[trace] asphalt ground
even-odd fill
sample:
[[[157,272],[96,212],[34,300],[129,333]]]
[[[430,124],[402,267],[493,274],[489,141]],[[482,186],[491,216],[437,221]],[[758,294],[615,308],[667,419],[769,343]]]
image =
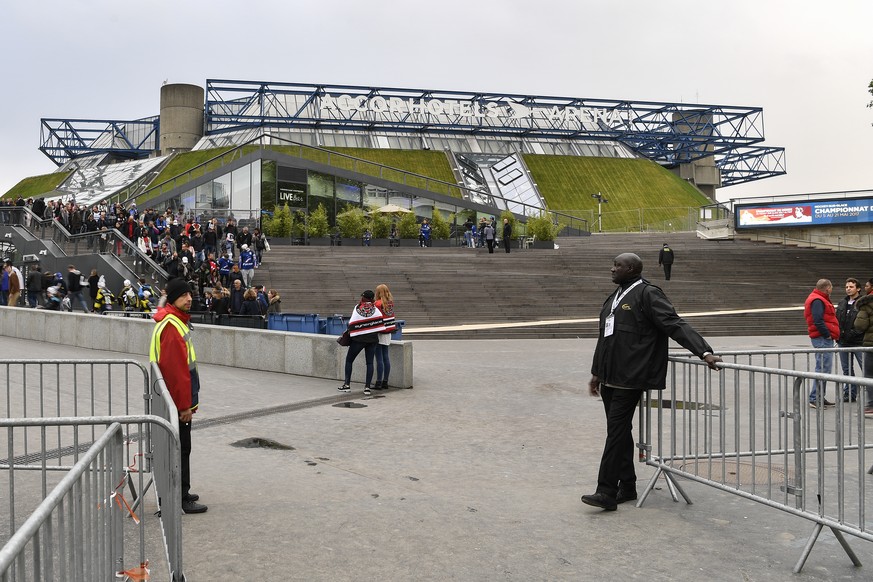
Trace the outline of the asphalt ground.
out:
[[[627,503],[610,513],[581,504],[580,495],[593,492],[604,438],[603,404],[586,393],[594,340],[533,340],[417,341],[414,348],[415,388],[362,397],[360,384],[348,396],[336,392],[338,382],[217,366],[202,366],[201,410],[193,421],[192,488],[210,508],[206,514],[183,516],[184,570],[189,581],[224,580],[260,581],[553,580],[707,580],[744,581],[873,580],[873,543],[847,537],[864,566],[855,568],[828,530],[821,535],[800,575],[791,571],[815,525],[806,520],[687,480],[681,484],[695,503],[673,502],[662,479],[641,509]],[[0,347],[7,358],[118,358],[126,355],[0,338]],[[808,347],[808,337],[707,338],[717,350]],[[234,446],[249,439],[269,440],[288,449]],[[640,489],[654,470],[637,465]],[[164,574],[155,567],[151,579],[160,580]]]

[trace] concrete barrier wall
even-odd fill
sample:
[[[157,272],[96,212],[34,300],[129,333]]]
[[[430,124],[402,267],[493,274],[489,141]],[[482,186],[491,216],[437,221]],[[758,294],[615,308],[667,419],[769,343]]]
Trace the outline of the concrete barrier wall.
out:
[[[342,382],[347,348],[337,345],[336,336],[250,329],[200,324],[193,327],[193,340],[198,361],[203,363],[331,379]],[[78,313],[57,312],[34,309],[2,307],[0,311],[0,334],[10,337],[111,352],[117,352],[148,356],[149,344],[154,322],[148,320]],[[413,343],[408,341],[393,341],[390,349],[391,371],[389,382],[392,387],[413,387]],[[365,360],[362,352],[355,361],[352,381],[363,383],[365,378]],[[34,353],[34,358],[50,354],[48,348],[44,354]]]

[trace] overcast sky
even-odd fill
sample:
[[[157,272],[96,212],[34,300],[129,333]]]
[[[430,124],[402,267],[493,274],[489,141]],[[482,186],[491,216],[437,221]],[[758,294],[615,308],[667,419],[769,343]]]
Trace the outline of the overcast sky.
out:
[[[436,2],[252,0],[245,2],[222,0],[45,0],[5,3],[0,24],[0,55],[4,84],[0,100],[0,194],[24,177],[51,172],[56,166],[38,150],[40,121],[43,117],[129,119],[159,114],[159,88],[164,81],[204,85],[207,78],[500,92],[592,98],[665,101],[764,107],[765,145],[785,147],[788,175],[719,190],[720,200],[748,196],[873,189],[873,109],[866,109],[868,84],[873,77],[873,0],[850,0],[828,3],[799,0],[664,1],[442,0]]]

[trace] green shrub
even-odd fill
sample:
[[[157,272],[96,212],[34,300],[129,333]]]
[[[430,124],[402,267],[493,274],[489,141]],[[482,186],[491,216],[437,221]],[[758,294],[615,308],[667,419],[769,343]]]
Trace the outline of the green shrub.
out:
[[[370,216],[370,225],[373,236],[373,238],[388,238],[390,231],[392,220],[391,216],[377,211],[373,211]]]
[[[411,212],[403,215],[402,217],[398,222],[398,233],[401,239],[417,239],[419,235],[419,230],[420,230],[416,215]]]
[[[348,205],[345,210],[336,216],[336,223],[342,237],[360,239],[363,235],[368,226],[368,220],[363,210],[359,207]]]
[[[558,233],[564,227],[560,223],[555,224],[548,213],[541,213],[540,215],[528,218],[527,223],[527,236],[536,236],[536,240],[548,241],[552,241],[556,238]]]
[[[272,217],[264,217],[262,221],[263,231],[269,236],[286,238],[291,237],[294,226],[294,217],[287,204],[276,209]]]
[[[431,238],[435,240],[444,240],[449,238],[450,234],[450,224],[442,216],[441,212],[436,207],[433,211],[431,222]]]
[[[329,231],[329,227],[327,211],[323,204],[324,203],[319,203],[318,207],[309,214],[308,220],[306,226],[306,234],[311,238],[319,238],[326,237]]]

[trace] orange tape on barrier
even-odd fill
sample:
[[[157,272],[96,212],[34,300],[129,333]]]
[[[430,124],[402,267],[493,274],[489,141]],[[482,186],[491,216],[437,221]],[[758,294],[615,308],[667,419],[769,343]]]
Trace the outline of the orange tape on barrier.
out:
[[[148,559],[137,567],[127,570],[121,571],[116,574],[116,577],[125,580],[130,580],[136,582],[146,581],[150,580],[150,572],[148,568]]]

